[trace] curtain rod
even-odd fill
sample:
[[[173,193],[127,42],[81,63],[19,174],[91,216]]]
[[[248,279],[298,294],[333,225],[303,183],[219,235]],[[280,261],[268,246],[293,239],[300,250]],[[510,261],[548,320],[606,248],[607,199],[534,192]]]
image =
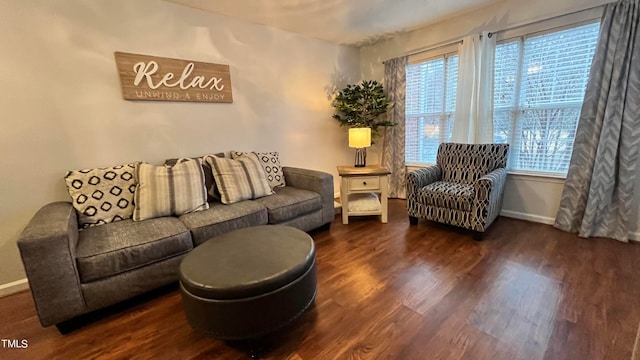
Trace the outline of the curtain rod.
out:
[[[524,23],[517,24],[497,31],[489,32],[488,36],[491,37],[496,34],[515,29],[526,26],[537,24],[543,22],[548,21],[559,18],[593,10],[599,8],[604,8],[605,4],[601,5],[593,6],[588,8],[567,13],[560,15],[554,16],[547,18],[537,20],[532,22]],[[423,52],[435,50],[463,42],[463,38],[451,41],[450,42],[442,43],[432,46],[428,46],[415,49],[408,52],[403,56],[409,56],[421,53]],[[382,61],[383,64],[394,58],[389,58]]]
[[[602,4],[604,5],[599,5],[580,10],[578,10],[560,15],[554,16],[547,18],[537,20],[532,22],[526,23],[522,23],[511,26],[504,29],[499,30],[489,33],[489,37],[495,34],[504,32],[523,27],[536,24],[543,22],[552,20],[585,12],[600,8],[604,8],[606,4]]]
[[[446,47],[456,44],[460,44],[464,41],[461,39],[459,39],[454,41],[448,42],[440,43],[436,45],[427,47],[420,48],[413,50],[410,52],[405,54],[404,56],[409,56],[428,51],[435,50]],[[393,58],[389,58],[385,60],[382,61],[383,64],[390,60],[394,59],[395,57]]]

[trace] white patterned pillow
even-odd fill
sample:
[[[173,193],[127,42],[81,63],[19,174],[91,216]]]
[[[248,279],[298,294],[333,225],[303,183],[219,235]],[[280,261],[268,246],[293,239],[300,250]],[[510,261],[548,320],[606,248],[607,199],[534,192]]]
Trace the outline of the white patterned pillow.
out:
[[[134,207],[133,201],[136,182],[134,176],[136,163],[102,168],[70,171],[66,172],[65,181],[74,207],[78,214],[79,227],[83,229],[94,226],[131,218],[133,213]]]
[[[207,196],[203,171],[200,159],[179,159],[174,166],[158,166],[140,162],[136,169],[137,186],[135,192],[135,207],[132,220],[137,221],[164,216],[179,215],[208,209]]]
[[[221,202],[224,204],[230,204],[244,200],[253,199],[273,194],[273,192],[267,180],[263,170],[258,160],[254,157],[241,157],[237,159],[220,158],[212,156],[207,156],[206,160],[211,166],[217,187],[221,195]]]
[[[256,152],[243,152],[231,151],[231,157],[234,159],[244,156],[255,156],[259,161],[264,171],[268,181],[271,187],[282,187],[286,186],[285,178],[279,159],[279,152],[273,152],[260,153]]]

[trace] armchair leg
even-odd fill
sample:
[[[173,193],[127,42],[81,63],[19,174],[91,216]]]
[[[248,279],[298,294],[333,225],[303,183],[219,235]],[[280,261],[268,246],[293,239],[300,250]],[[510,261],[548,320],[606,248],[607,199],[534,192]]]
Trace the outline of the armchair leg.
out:
[[[473,235],[472,235],[474,240],[477,241],[482,241],[483,239],[483,234],[485,233],[477,231],[473,231]]]
[[[409,216],[409,221],[410,225],[417,225],[418,223],[418,219],[417,217]]]

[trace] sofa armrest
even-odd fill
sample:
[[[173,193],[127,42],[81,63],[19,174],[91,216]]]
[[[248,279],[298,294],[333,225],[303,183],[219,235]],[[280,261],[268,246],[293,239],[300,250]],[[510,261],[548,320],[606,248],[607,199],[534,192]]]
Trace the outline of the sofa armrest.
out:
[[[35,214],[21,234],[17,242],[41,324],[47,326],[59,323],[85,312],[86,306],[81,289],[75,259],[75,252],[79,234],[76,213],[70,202],[55,202],[44,206]]]
[[[313,170],[291,167],[282,167],[287,186],[313,191],[320,194],[323,208],[323,224],[331,223],[335,217],[334,206],[334,191],[333,176],[329,173]]]
[[[474,184],[474,212],[472,220],[473,230],[483,232],[497,217],[501,211],[504,188],[506,181],[507,172],[506,168],[499,168],[478,179]]]

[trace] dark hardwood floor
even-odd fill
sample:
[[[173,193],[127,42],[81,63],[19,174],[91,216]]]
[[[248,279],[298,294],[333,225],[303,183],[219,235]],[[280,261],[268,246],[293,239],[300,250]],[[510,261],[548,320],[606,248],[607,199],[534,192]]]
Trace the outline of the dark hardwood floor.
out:
[[[422,221],[416,226],[409,226],[403,200],[391,200],[389,224],[382,224],[375,218],[352,218],[349,225],[342,225],[338,216],[330,230],[313,234],[317,247],[319,291],[315,304],[297,321],[265,341],[265,359],[630,359],[640,318],[640,246],[607,239],[582,239],[549,226],[501,217],[485,235],[482,242],[473,241],[470,233],[450,227]],[[30,294],[25,292],[0,299],[0,338],[5,339],[27,339],[27,349],[0,349],[0,359],[247,359],[242,344],[230,344],[195,333],[188,325],[182,311],[179,292],[173,287],[141,302],[104,314],[95,321],[67,335],[61,335],[55,327],[42,328],[37,320]]]

